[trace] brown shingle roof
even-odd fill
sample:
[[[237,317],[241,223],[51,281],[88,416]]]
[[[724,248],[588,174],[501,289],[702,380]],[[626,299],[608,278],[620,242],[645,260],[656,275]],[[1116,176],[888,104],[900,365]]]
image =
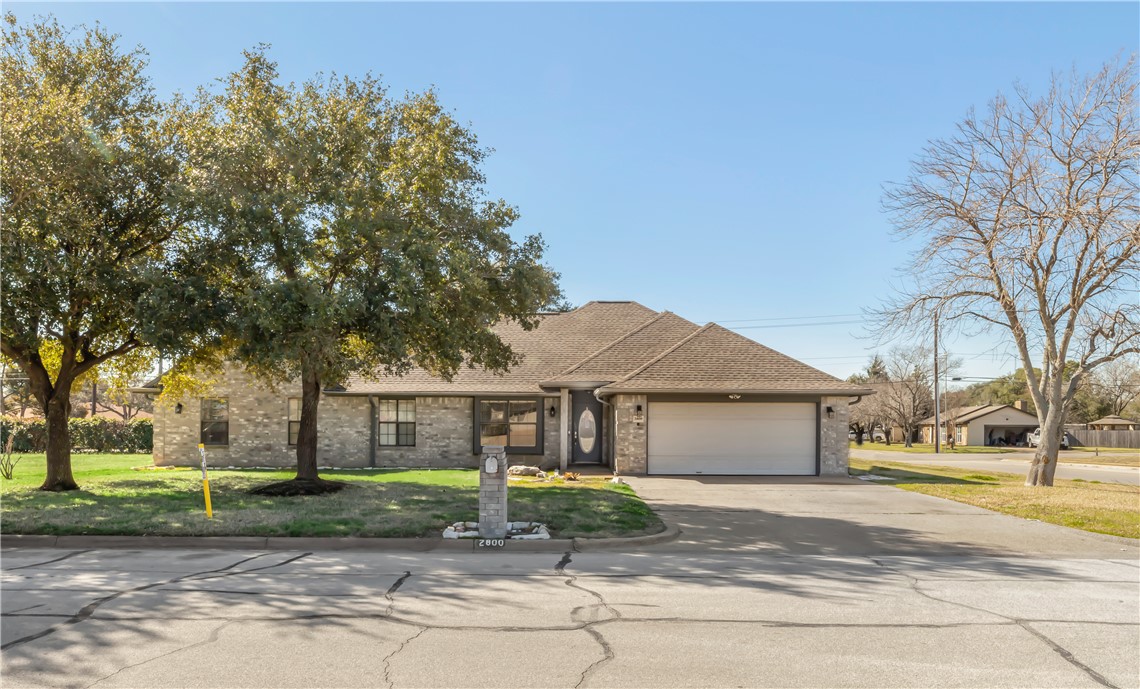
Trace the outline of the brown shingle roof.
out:
[[[965,406],[941,411],[941,420],[944,425],[948,419],[952,419],[959,425],[963,424],[1006,408],[1033,416],[1033,414],[1010,405],[1000,404]],[[934,417],[930,416],[919,423],[919,425],[934,425]]]
[[[417,393],[445,394],[508,393],[533,393],[541,391],[540,382],[565,370],[568,364],[580,361],[657,317],[659,313],[633,301],[616,302],[594,301],[569,312],[544,315],[535,330],[527,331],[516,323],[504,323],[494,327],[495,332],[522,357],[521,363],[500,376],[481,367],[461,369],[450,383],[421,369],[415,369],[403,376],[386,376],[375,382],[355,375],[346,382],[346,391],[351,394],[372,393],[408,394]]]
[[[697,330],[699,326],[666,310],[643,325],[635,329],[554,377],[543,382],[544,385],[556,386],[578,382],[591,382],[600,383],[616,381],[643,365]]]
[[[841,380],[809,366],[716,324],[709,324],[691,334],[619,381],[603,387],[601,392],[733,392],[806,393],[871,394],[871,390]]]

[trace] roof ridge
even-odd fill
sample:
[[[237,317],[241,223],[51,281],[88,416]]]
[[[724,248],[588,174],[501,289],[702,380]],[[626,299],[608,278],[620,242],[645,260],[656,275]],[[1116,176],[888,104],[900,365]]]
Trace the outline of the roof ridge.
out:
[[[596,358],[607,350],[656,322],[671,312],[667,310],[659,313],[642,324],[638,326],[579,361],[556,375],[555,378],[568,375],[589,361]]]
[[[815,372],[833,379],[840,382],[848,382],[802,361],[792,356],[768,346],[749,337],[717,323],[713,322],[709,325],[714,325],[725,332],[758,346],[776,355],[792,361],[798,365]]]
[[[631,379],[676,350],[698,335],[706,331],[712,326],[717,324],[710,322],[682,339],[677,343],[632,372],[613,383],[619,383],[627,381]]]

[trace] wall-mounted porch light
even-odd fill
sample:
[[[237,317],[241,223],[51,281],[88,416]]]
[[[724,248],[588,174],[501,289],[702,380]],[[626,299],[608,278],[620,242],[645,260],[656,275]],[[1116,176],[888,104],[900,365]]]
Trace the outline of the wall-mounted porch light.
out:
[[[635,423],[642,423],[644,419],[643,405],[637,404],[635,407],[634,419]]]
[[[183,409],[183,405],[181,403],[177,403],[174,408],[174,413],[177,414],[181,414]]]
[[[549,416],[552,418],[556,416],[556,407],[552,404],[549,408]]]
[[[835,415],[835,411],[833,407],[831,406],[827,406],[826,409],[826,413],[828,418],[830,419],[834,419]]]

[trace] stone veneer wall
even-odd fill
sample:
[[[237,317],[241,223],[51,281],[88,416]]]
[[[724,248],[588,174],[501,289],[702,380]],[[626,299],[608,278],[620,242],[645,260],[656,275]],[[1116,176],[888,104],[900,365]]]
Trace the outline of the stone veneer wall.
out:
[[[820,435],[819,439],[820,457],[820,476],[848,476],[849,438],[849,396],[841,397],[822,397],[820,404]],[[833,419],[828,419],[826,411],[827,406],[833,407],[835,413]]]
[[[614,408],[614,470],[616,474],[645,474],[647,470],[647,432],[645,419],[649,415],[646,395],[619,395],[612,397]],[[639,423],[634,420],[635,409],[638,404],[642,405],[644,419]]]
[[[229,400],[229,446],[207,446],[207,456],[210,466],[294,466],[296,461],[295,447],[288,446],[288,398],[300,396],[300,384],[282,385],[275,390],[252,381],[240,368],[228,367],[209,395]],[[477,467],[480,455],[472,453],[472,399],[468,397],[417,397],[416,447],[376,447],[376,465],[382,467]],[[318,462],[319,466],[364,467],[369,465],[372,415],[371,404],[367,396],[322,395],[318,420]],[[156,465],[198,465],[201,399],[182,399],[182,413],[174,414],[174,402],[156,407],[153,457]],[[557,466],[559,455],[559,416],[549,417],[549,406],[560,407],[558,398],[542,398],[544,421],[544,455],[509,455],[509,463],[541,464],[545,467]]]

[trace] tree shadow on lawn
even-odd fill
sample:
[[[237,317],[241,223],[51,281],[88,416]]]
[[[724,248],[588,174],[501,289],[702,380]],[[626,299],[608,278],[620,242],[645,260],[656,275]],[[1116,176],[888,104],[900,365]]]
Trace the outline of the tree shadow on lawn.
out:
[[[223,473],[211,480],[213,519],[205,518],[201,481],[195,476],[129,478],[87,482],[82,490],[63,493],[45,493],[32,489],[6,491],[3,506],[3,532],[13,534],[98,535],[438,537],[446,526],[456,521],[477,521],[478,486],[391,481],[351,480],[342,492],[313,496],[272,497],[250,494],[249,488],[264,484],[263,475]],[[639,498],[602,488],[545,487],[513,490],[509,493],[510,517],[512,521],[539,521],[548,524],[555,536],[608,535],[655,532],[664,528],[659,519]]]

